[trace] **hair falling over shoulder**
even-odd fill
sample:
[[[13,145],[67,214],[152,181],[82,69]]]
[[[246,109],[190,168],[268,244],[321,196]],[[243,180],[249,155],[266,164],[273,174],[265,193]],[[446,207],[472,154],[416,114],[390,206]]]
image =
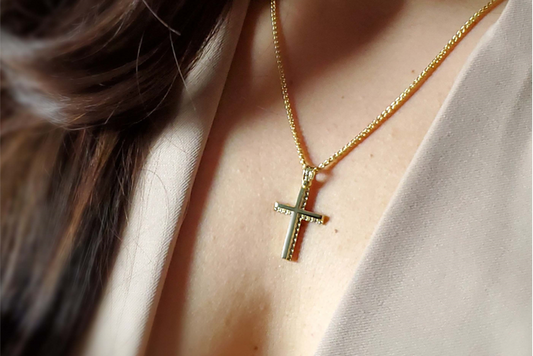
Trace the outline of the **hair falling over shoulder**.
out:
[[[90,323],[114,260],[126,219],[132,194],[152,141],[173,117],[176,95],[183,88],[182,75],[186,75],[206,44],[223,21],[230,5],[228,0],[4,0],[1,11],[1,132],[1,325],[2,329],[1,352],[4,356],[72,354]]]

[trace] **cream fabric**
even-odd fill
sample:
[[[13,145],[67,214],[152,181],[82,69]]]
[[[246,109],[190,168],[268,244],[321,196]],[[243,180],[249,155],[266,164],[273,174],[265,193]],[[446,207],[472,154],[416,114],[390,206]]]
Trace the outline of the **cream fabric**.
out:
[[[469,58],[416,154],[378,225],[367,250],[317,352],[324,355],[531,355],[531,4],[529,0],[509,0],[503,14],[485,35]],[[153,148],[140,185],[135,195],[127,229],[110,282],[83,350],[85,356],[131,356],[143,354],[177,233],[184,218],[194,179],[218,103],[247,8],[247,0],[234,1],[229,24],[219,36],[220,45],[212,48],[188,80],[188,89],[181,100],[182,108],[174,125],[169,127]]]
[[[507,355],[511,356],[531,355],[531,4],[529,0],[511,0],[498,20],[484,36],[467,62],[417,153],[379,224],[346,294],[333,319],[319,348],[318,355],[455,355]]]

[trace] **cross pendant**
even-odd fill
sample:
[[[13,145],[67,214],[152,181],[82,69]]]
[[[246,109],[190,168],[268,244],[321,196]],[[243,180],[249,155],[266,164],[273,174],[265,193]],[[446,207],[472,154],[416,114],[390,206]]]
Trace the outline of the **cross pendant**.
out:
[[[306,166],[304,169],[302,183],[296,204],[293,207],[276,202],[274,206],[275,211],[291,216],[290,222],[285,240],[281,257],[286,260],[291,261],[298,236],[302,220],[321,224],[325,224],[325,216],[304,210],[308,199],[310,187],[315,175],[315,170],[311,167]]]

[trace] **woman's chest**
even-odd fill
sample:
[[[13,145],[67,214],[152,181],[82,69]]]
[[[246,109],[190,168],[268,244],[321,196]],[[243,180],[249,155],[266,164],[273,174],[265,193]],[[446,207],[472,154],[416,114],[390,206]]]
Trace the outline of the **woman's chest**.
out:
[[[170,313],[159,313],[155,328],[155,333],[178,340],[176,354],[191,355],[236,355],[256,353],[266,355],[309,355],[314,352],[356,268],[378,222],[438,109],[437,98],[433,107],[412,108],[397,116],[356,149],[330,172],[318,175],[313,185],[306,209],[329,217],[325,226],[303,221],[296,248],[296,261],[290,262],[280,259],[291,217],[274,211],[274,202],[294,206],[300,189],[302,172],[282,108],[273,103],[269,108],[255,109],[256,113],[242,118],[237,109],[248,101],[244,98],[219,111],[210,135],[195,182],[186,217],[179,233],[159,309]],[[310,142],[311,149],[329,155],[358,129],[346,119],[337,123],[324,123],[317,140]],[[348,109],[341,114],[350,117]]]
[[[281,101],[273,57],[257,49],[247,55],[254,43],[240,43],[195,181],[187,214],[178,236],[155,323],[149,350],[153,355],[309,355],[314,352],[353,275],[376,226],[465,60],[481,33],[441,69],[416,96],[386,123],[331,170],[317,176],[306,209],[329,217],[325,225],[303,222],[296,248],[296,262],[288,262],[280,258],[291,217],[274,211],[274,202],[294,206],[301,184],[302,172]],[[366,72],[346,63],[329,70],[329,74],[310,79],[299,87],[289,86],[296,93],[298,116],[312,162],[317,164],[337,150],[366,126],[403,88],[415,75],[411,70],[393,80],[399,82],[377,89],[368,81],[356,86]],[[412,68],[420,68],[427,59]],[[169,338],[174,348],[168,350]],[[259,59],[252,54],[263,53]]]
[[[295,205],[301,182],[301,173],[289,135],[279,132],[273,128],[251,129],[227,138],[220,147],[213,138],[209,143],[196,180],[186,218],[177,239],[172,264],[166,282],[165,293],[172,297],[163,299],[180,306],[173,322],[177,324],[181,354],[207,355],[218,354],[248,354],[255,350],[264,355],[308,355],[313,353],[355,271],[363,252],[423,133],[419,132],[404,145],[394,147],[402,154],[387,152],[389,146],[376,137],[373,144],[362,148],[334,172],[313,184],[307,210],[326,215],[328,219],[324,226],[303,221],[298,236],[295,262],[282,261],[281,254],[292,217],[273,211],[275,201],[291,206]],[[382,141],[395,141],[396,133],[385,134],[384,129]],[[285,137],[285,143],[275,143]]]

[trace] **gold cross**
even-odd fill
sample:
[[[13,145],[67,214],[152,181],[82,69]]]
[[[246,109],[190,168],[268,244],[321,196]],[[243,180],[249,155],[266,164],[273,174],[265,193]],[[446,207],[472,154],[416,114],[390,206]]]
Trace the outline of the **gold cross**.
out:
[[[305,167],[302,181],[302,185],[299,193],[297,201],[294,207],[289,206],[276,202],[274,206],[274,210],[287,215],[291,215],[291,220],[287,232],[281,257],[286,260],[291,261],[298,236],[302,219],[303,220],[320,224],[325,224],[325,216],[311,212],[304,209],[308,199],[310,187],[315,174],[315,171],[310,167]]]

